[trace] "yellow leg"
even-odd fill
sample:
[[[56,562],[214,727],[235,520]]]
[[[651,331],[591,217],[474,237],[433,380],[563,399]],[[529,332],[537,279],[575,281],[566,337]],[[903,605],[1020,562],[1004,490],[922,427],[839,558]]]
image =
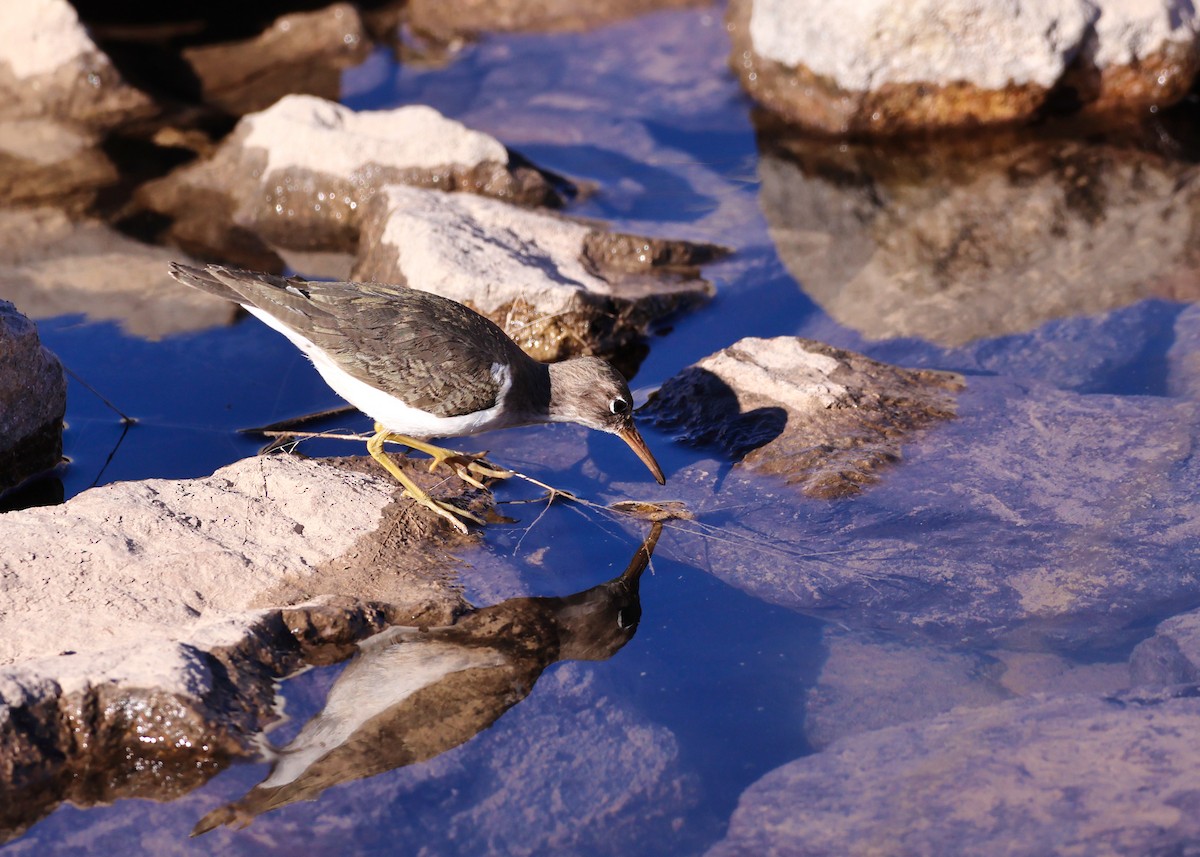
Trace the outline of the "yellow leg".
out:
[[[463,518],[479,524],[485,523],[482,519],[468,511],[435,499],[422,489],[395,464],[383,450],[383,442],[390,437],[387,432],[378,430],[366,443],[369,454],[394,477],[414,500],[447,520],[462,533],[469,532]]]
[[[388,432],[382,424],[376,422],[375,427],[376,436],[381,438],[380,443],[387,441],[394,441],[432,456],[428,471],[433,472],[441,465],[449,465],[459,477],[469,484],[479,488],[486,487],[475,477],[506,478],[512,476],[511,472],[497,467],[485,459],[482,454],[476,455],[461,453],[441,447],[407,436]]]

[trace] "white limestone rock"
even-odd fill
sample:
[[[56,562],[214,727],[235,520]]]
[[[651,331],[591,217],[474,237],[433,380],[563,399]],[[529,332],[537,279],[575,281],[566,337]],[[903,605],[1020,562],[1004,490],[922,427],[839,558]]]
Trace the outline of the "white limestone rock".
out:
[[[172,238],[183,246],[256,268],[281,268],[273,249],[352,252],[357,243],[363,207],[387,184],[398,183],[499,197],[524,205],[558,204],[562,198],[542,173],[513,159],[499,141],[447,118],[428,106],[411,105],[390,110],[357,112],[313,95],[288,95],[264,111],[245,116],[210,159],[186,167],[141,189],[140,200],[146,207],[173,218]]]
[[[106,55],[98,48],[80,22],[73,6],[66,0],[24,0],[4,4],[3,15],[5,25],[4,39],[0,41],[0,121],[42,116],[78,123],[92,129],[104,129],[135,116],[145,115],[154,109],[148,97],[125,82]]]
[[[579,354],[610,353],[642,337],[652,322],[703,303],[712,293],[712,286],[699,277],[698,265],[725,252],[710,245],[610,233],[600,227],[467,194],[447,195],[393,184],[383,189],[370,208],[354,279],[405,284],[465,303],[493,320],[537,359],[552,360]]]

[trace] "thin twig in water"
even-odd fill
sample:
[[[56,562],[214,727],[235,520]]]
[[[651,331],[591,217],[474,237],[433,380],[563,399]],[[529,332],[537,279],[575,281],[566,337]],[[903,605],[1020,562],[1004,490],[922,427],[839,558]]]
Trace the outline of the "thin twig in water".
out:
[[[114,412],[120,416],[122,423],[127,426],[137,423],[137,419],[126,414],[119,408],[71,369],[64,365],[64,371],[77,382],[94,395],[105,405]]]
[[[812,572],[828,580],[833,579],[831,575],[812,566],[832,563],[828,556],[862,553],[862,550],[844,549],[833,551],[816,552],[793,549],[778,543],[768,544],[761,538],[739,534],[692,518],[668,517],[663,521],[664,526],[680,533],[760,553],[804,562]],[[556,500],[566,500],[568,506],[598,527],[599,522],[587,515],[586,510],[613,521],[632,518],[646,518],[643,512],[600,504],[553,486],[521,472],[513,470],[510,477],[532,484],[546,492],[547,504],[527,530],[526,534],[537,524]],[[317,438],[366,442],[368,435],[326,432],[262,431],[263,436],[294,438],[298,441]],[[888,577],[868,574],[859,569],[856,573],[861,579],[895,585],[895,581]],[[731,504],[710,511],[724,511],[744,507],[750,504]],[[653,502],[624,504],[634,507],[657,507]],[[387,441],[402,446],[402,441]],[[602,527],[611,537],[616,535]],[[508,502],[538,502],[534,500]]]

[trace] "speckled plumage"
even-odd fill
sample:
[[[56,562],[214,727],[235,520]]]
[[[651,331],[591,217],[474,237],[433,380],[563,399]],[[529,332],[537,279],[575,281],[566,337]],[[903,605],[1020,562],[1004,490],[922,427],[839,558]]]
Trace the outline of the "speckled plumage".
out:
[[[396,398],[408,405],[445,419],[494,408],[502,387],[492,371],[496,364],[509,366],[517,382],[506,408],[523,413],[513,424],[541,421],[548,414],[550,387],[547,368],[528,356],[493,322],[455,301],[410,288],[374,283],[316,282],[213,266],[204,270],[173,263],[170,273],[182,282],[224,298],[258,308],[316,345],[349,375]]]

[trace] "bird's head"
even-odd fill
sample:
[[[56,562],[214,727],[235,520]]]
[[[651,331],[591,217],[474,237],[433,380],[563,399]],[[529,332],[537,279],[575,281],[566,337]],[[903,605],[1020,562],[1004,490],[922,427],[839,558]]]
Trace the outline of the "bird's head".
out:
[[[550,365],[551,385],[550,416],[556,421],[570,421],[598,430],[615,434],[627,443],[649,469],[659,484],[665,484],[665,477],[634,424],[633,415],[633,399],[624,377],[606,361],[593,357],[579,357]]]

